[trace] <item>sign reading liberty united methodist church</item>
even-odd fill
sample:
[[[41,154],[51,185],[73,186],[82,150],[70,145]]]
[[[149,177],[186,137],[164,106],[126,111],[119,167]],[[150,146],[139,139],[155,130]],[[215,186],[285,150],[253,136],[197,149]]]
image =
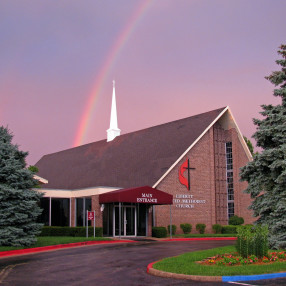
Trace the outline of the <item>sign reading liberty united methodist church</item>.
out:
[[[191,168],[190,165],[189,159],[186,159],[186,160],[181,166],[179,170],[179,180],[181,184],[185,185],[188,190],[190,190],[190,170],[195,170],[195,168]],[[186,179],[184,176],[184,172],[187,170],[188,177]]]

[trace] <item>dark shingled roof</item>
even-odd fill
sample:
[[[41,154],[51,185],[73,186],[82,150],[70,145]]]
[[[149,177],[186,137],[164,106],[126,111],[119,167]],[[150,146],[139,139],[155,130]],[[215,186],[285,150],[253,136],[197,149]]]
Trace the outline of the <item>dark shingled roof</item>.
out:
[[[120,135],[110,142],[103,140],[44,156],[38,161],[36,165],[39,169],[38,175],[50,181],[42,188],[63,189],[77,189],[100,186],[119,187],[126,188],[144,186],[153,186],[164,174],[171,166],[204,131],[216,118],[225,108],[221,108],[212,111],[145,129],[127,134]]]

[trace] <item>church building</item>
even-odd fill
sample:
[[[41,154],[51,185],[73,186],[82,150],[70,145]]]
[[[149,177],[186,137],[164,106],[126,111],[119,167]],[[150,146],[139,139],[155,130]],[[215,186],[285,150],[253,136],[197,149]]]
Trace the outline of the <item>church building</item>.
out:
[[[86,210],[95,210],[95,225],[103,227],[104,236],[151,236],[152,226],[169,226],[171,216],[172,224],[177,225],[177,233],[181,232],[180,223],[192,223],[194,231],[196,223],[206,223],[206,232],[211,232],[213,224],[228,225],[228,219],[234,215],[242,216],[246,223],[252,223],[254,219],[248,207],[251,203],[250,195],[244,193],[248,183],[240,181],[239,171],[252,157],[232,114],[229,107],[224,107],[197,115],[122,135],[118,126],[115,93],[115,84],[113,87],[110,127],[107,131],[107,139],[43,156],[36,164],[39,170],[38,175],[48,181],[39,190],[45,194],[41,201],[41,206],[44,210],[41,218],[45,225],[58,226],[86,226]]]

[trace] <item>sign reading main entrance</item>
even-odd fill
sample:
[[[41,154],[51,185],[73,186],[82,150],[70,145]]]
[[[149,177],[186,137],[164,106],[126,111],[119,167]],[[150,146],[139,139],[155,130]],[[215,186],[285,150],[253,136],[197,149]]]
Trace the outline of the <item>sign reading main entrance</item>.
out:
[[[151,203],[156,204],[157,202],[157,198],[154,198],[152,193],[143,193],[142,192],[141,197],[137,197],[137,203],[149,203],[153,204]]]
[[[179,179],[180,183],[186,186],[189,191],[190,189],[190,179],[191,181],[190,174],[190,170],[195,170],[195,168],[191,168],[190,165],[189,159],[187,159],[181,166],[179,170]],[[188,173],[188,177],[186,178],[184,177],[184,173],[187,169]]]

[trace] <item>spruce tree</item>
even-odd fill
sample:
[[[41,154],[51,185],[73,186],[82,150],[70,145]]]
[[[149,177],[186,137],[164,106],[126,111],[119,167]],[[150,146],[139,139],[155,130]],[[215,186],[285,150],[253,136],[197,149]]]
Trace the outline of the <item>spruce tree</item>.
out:
[[[254,124],[257,126],[254,136],[258,146],[262,148],[262,152],[255,154],[253,161],[248,163],[241,171],[241,178],[249,183],[246,191],[254,199],[250,207],[253,211],[255,217],[258,217],[257,223],[267,224],[269,228],[270,247],[278,249],[281,248],[286,248],[286,45],[279,46],[278,54],[283,57],[275,62],[281,67],[281,70],[272,72],[270,76],[266,77],[275,87],[273,95],[281,98],[281,103],[277,105],[262,105],[262,110],[263,119],[253,119]]]
[[[0,245],[5,246],[28,246],[36,242],[36,235],[39,234],[42,225],[36,222],[37,218],[41,212],[38,203],[42,195],[32,189],[39,183],[33,179],[33,173],[27,169],[25,159],[28,153],[19,150],[17,145],[12,145],[12,140],[13,136],[6,127],[0,127]]]

